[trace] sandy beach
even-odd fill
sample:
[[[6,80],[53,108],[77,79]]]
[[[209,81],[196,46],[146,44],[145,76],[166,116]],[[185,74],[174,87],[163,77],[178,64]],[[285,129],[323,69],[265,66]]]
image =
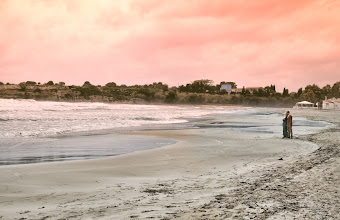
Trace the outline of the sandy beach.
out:
[[[163,130],[149,130],[130,132],[121,135],[137,135],[175,141],[176,143],[162,147],[101,159],[21,165],[0,166],[0,219],[227,219],[340,219],[340,182],[339,176],[340,111],[304,110],[291,110],[294,117],[305,117],[311,120],[331,122],[334,126],[312,129],[305,134],[303,126],[294,128],[296,134],[294,139],[282,139],[280,134],[276,134],[281,128],[270,123],[274,114],[282,114],[286,109],[259,109],[254,110],[253,114],[236,121],[234,116],[198,121],[194,127],[189,129]]]

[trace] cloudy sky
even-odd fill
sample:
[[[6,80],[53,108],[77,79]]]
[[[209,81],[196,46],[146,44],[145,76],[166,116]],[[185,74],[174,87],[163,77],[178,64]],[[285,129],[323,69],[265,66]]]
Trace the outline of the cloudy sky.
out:
[[[43,83],[52,80],[56,82],[63,81],[67,84],[82,84],[85,80],[95,84],[104,84],[112,81],[122,85],[142,84],[161,81],[173,85],[185,84],[197,79],[211,79],[216,83],[223,81],[235,81],[239,87],[246,86],[263,86],[274,84],[281,89],[285,86],[292,91],[308,84],[315,83],[323,86],[340,80],[340,0],[334,0],[196,0],[39,0],[0,0],[0,81],[16,83],[31,80]]]

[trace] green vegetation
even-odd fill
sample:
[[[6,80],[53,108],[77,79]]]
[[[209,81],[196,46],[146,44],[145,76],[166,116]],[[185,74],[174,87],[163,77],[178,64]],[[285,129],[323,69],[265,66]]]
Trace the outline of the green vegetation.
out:
[[[35,93],[41,93],[43,91],[41,89],[37,88],[32,91]]]
[[[75,90],[80,92],[80,95],[86,99],[87,100],[89,100],[91,96],[100,95],[102,95],[102,93],[98,87],[93,85],[88,81],[86,81],[83,85],[82,87],[75,87]]]
[[[203,80],[197,80],[195,81],[191,84],[182,85],[178,88],[180,92],[193,93],[205,93],[214,94],[219,93],[220,85],[215,85],[215,86],[211,83],[214,81],[206,79],[201,79]]]
[[[108,83],[104,86],[109,87],[116,87],[117,86],[116,83],[112,82]]]
[[[22,82],[19,84],[20,88],[19,90],[22,91],[26,91],[26,88],[27,86],[25,82]]]
[[[19,98],[29,98],[43,100],[56,100],[91,101],[114,102],[137,103],[162,103],[185,104],[224,104],[254,106],[292,106],[298,101],[306,100],[314,103],[322,101],[326,96],[329,98],[340,98],[340,81],[332,85],[327,85],[322,88],[315,84],[311,85],[307,85],[304,89],[300,88],[297,92],[290,93],[288,89],[284,88],[282,93],[276,91],[275,85],[270,85],[265,87],[251,88],[242,88],[238,89],[235,82],[221,82],[217,84],[213,84],[213,80],[204,79],[196,80],[187,84],[169,88],[169,86],[160,82],[155,82],[151,84],[126,86],[128,85],[118,85],[114,82],[110,82],[103,86],[94,85],[87,81],[81,86],[65,86],[65,82],[54,83],[50,81],[43,85],[32,81],[23,82],[19,84],[19,88],[13,89],[13,95],[8,96],[8,93],[2,93],[0,88],[0,97]],[[228,84],[232,85],[232,91],[229,95],[226,90],[220,90],[222,84]],[[5,85],[1,81],[0,85]]]
[[[50,81],[45,84],[46,85],[54,85],[54,82],[52,81]]]
[[[174,103],[176,101],[177,97],[177,92],[173,90],[172,90],[168,92],[165,98],[165,102],[168,103]]]
[[[72,97],[72,95],[68,93],[67,94],[66,93],[64,97],[67,99],[71,99]]]
[[[33,81],[28,81],[24,84],[29,85],[33,86],[38,84],[37,83]]]

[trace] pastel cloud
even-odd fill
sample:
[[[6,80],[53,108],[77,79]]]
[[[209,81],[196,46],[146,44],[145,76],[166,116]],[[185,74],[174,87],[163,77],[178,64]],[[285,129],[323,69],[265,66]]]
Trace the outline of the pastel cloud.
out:
[[[189,1],[175,0],[168,1],[150,0],[124,0],[118,1],[104,0],[99,1],[85,0],[2,0],[0,6],[0,81],[17,82],[31,80],[45,82],[49,80],[64,81],[70,84],[80,84],[87,80],[96,84],[102,84],[111,81],[127,84],[140,84],[161,81],[174,85],[186,83],[196,79],[207,78],[216,81],[236,81],[239,86],[263,86],[274,83],[280,88],[285,86],[293,90],[310,83],[317,83],[322,86],[339,80],[340,40],[340,1],[289,0],[280,2],[274,0],[248,1],[193,0]]]

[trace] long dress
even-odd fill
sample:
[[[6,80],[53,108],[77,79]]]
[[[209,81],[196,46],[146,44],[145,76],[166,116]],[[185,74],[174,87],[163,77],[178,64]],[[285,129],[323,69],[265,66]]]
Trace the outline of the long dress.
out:
[[[287,118],[286,116],[283,120],[283,137],[288,137],[287,122]]]

